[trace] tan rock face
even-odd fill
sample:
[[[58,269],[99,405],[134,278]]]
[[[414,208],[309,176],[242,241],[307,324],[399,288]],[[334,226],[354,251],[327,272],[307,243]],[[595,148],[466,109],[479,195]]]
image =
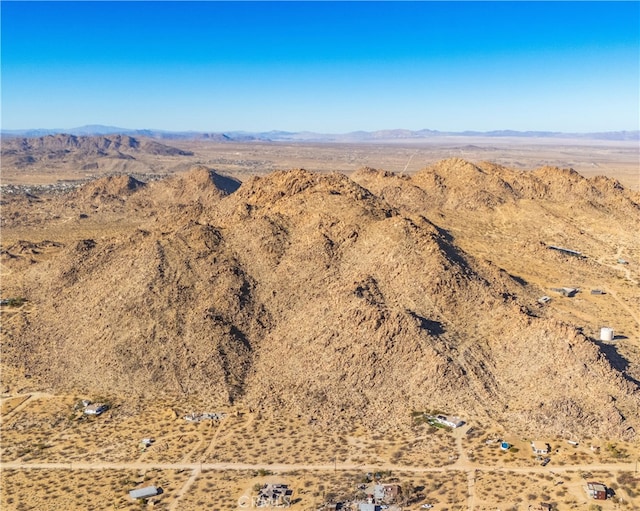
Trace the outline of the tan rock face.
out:
[[[639,222],[638,207],[633,195],[606,179],[587,180],[569,171],[543,169],[529,174],[491,165],[449,159],[410,177],[365,168],[352,176],[315,174],[302,170],[278,172],[240,183],[200,167],[180,176],[142,186],[125,177],[89,184],[73,194],[74,207],[85,209],[102,197],[118,196],[117,202],[103,201],[101,208],[128,220],[110,235],[64,241],[54,254],[25,267],[10,259],[22,256],[14,246],[8,247],[2,261],[20,273],[20,291],[28,300],[30,311],[11,321],[3,333],[3,363],[24,369],[51,387],[151,398],[156,395],[203,395],[215,403],[238,403],[269,412],[283,409],[326,421],[358,421],[375,430],[409,422],[411,410],[437,409],[495,419],[525,433],[572,431],[577,434],[628,437],[639,430],[640,391],[634,378],[611,361],[594,342],[558,315],[537,306],[538,288],[504,270],[475,240],[510,232],[507,226],[493,234],[498,218],[506,225],[523,221],[516,213],[536,199],[547,209],[575,193],[574,213],[600,215],[604,205],[622,222]],[[552,254],[532,229],[505,250],[519,248],[524,256],[590,272],[589,262]],[[60,196],[59,208],[70,207]]]

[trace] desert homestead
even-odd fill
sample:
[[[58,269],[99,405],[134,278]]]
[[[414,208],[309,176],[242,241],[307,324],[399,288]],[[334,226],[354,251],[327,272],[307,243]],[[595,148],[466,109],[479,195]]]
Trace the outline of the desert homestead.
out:
[[[129,496],[134,499],[146,499],[158,495],[162,493],[162,489],[155,486],[146,487],[129,491]]]
[[[99,415],[103,413],[108,409],[108,405],[107,405],[103,403],[94,403],[87,406],[86,406],[84,410],[84,414],[89,415]]]
[[[539,455],[544,455],[549,453],[550,452],[550,448],[549,444],[543,442],[537,441],[532,441],[531,444],[532,449],[534,454]]]
[[[569,287],[563,287],[559,288],[551,288],[552,291],[559,293],[566,297],[570,298],[576,295],[579,290],[577,288]]]
[[[597,482],[587,482],[585,489],[589,497],[596,500],[606,500],[607,496],[607,489],[605,485],[601,483]]]
[[[450,427],[455,429],[464,425],[465,424],[463,420],[457,417],[440,415],[437,415],[435,418],[436,421],[445,426]]]

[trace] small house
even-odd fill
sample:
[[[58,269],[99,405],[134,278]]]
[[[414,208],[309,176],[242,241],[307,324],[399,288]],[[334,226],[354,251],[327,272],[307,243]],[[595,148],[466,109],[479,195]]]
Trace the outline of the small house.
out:
[[[87,406],[84,410],[84,414],[89,415],[99,415],[103,413],[108,409],[108,405],[107,405],[103,403],[94,403]]]
[[[158,495],[162,493],[162,489],[155,486],[146,487],[129,491],[129,496],[134,499],[146,499]]]
[[[436,420],[441,424],[455,429],[464,425],[464,421],[457,417],[446,416],[442,415],[436,416]]]
[[[397,498],[401,491],[399,485],[395,484],[383,484],[384,498],[384,502],[388,503],[393,502]]]
[[[532,441],[531,444],[532,449],[535,455],[545,455],[549,453],[550,451],[550,447],[548,443],[546,443],[538,441]]]
[[[601,483],[595,482],[587,482],[586,489],[588,496],[596,500],[606,500],[607,496],[607,489],[605,485]]]

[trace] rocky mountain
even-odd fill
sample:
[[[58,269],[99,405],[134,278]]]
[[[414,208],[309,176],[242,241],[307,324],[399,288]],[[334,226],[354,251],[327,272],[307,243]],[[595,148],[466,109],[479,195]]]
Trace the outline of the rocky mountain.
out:
[[[69,160],[82,163],[91,166],[93,162],[99,159],[111,159],[134,160],[141,155],[168,156],[187,156],[193,153],[162,144],[154,140],[134,138],[126,135],[80,136],[65,134],[57,134],[31,138],[10,138],[2,141],[2,158],[5,165],[22,167],[40,163]]]
[[[54,254],[26,267],[13,263],[21,255],[15,246],[4,247],[3,262],[20,269],[20,279],[8,283],[28,300],[30,310],[16,315],[3,328],[3,364],[19,367],[52,388],[149,399],[159,396],[200,397],[213,404],[238,403],[270,413],[293,413],[315,418],[325,424],[358,423],[374,430],[409,424],[412,410],[441,409],[504,423],[526,435],[560,433],[632,438],[639,429],[640,387],[637,380],[614,361],[588,333],[537,303],[539,289],[473,249],[472,236],[457,235],[465,218],[471,227],[480,215],[487,219],[479,238],[493,236],[487,226],[508,208],[524,208],[538,200],[542,214],[563,200],[576,200],[581,215],[605,206],[630,223],[640,220],[637,197],[607,179],[587,180],[567,170],[546,168],[528,174],[488,164],[448,159],[409,177],[366,168],[349,177],[341,174],[314,174],[304,170],[280,171],[240,183],[204,167],[144,186],[126,177],[90,183],[70,196],[52,199],[61,209],[89,210],[100,200],[105,214],[118,212],[129,220],[112,234],[87,238],[80,219],[66,224],[67,232],[77,226],[78,234],[59,241]],[[548,256],[538,239],[527,253]],[[566,268],[589,263],[558,260],[553,263]],[[3,226],[11,230],[13,215]]]

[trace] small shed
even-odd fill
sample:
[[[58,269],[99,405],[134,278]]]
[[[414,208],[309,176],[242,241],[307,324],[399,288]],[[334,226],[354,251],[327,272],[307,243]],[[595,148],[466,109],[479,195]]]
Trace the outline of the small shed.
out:
[[[162,493],[162,489],[155,486],[146,487],[129,491],[129,496],[134,499],[144,499],[152,497]]]
[[[587,482],[586,489],[588,496],[596,500],[606,500],[607,496],[607,489],[605,485],[601,483],[597,482]]]

